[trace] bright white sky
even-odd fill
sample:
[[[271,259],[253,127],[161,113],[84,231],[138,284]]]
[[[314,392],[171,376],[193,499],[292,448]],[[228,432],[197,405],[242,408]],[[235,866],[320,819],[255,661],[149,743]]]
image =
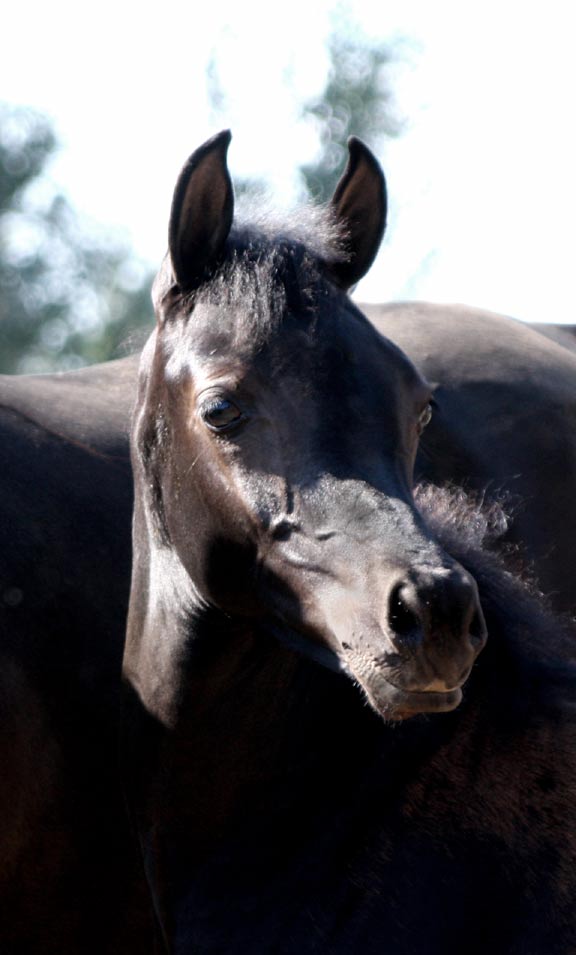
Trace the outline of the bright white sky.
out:
[[[369,37],[386,41],[405,38],[404,62],[395,69],[396,112],[406,121],[405,134],[379,149],[388,179],[392,209],[389,233],[378,261],[357,291],[357,298],[374,301],[409,298],[467,302],[531,320],[575,322],[573,234],[576,215],[576,57],[574,53],[576,5],[568,0],[482,0],[353,0],[354,17]],[[280,6],[271,0],[163,1],[158,4],[100,0],[98,4],[20,0],[5,13],[0,71],[0,99],[41,109],[53,118],[63,147],[50,172],[77,208],[101,222],[125,226],[137,252],[157,264],[164,251],[169,204],[176,174],[189,152],[224,124],[235,133],[229,157],[232,173],[265,177],[283,202],[293,194],[296,165],[314,158],[316,138],[297,118],[300,102],[322,90],[327,64],[324,41],[344,9],[332,0],[293,0]],[[216,126],[207,104],[205,68],[215,52],[229,112]]]

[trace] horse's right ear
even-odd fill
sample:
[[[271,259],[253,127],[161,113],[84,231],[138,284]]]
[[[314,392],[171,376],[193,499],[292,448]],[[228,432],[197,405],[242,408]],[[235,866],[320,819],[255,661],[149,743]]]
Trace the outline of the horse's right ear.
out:
[[[190,291],[199,285],[220,257],[231,227],[234,208],[233,189],[226,162],[227,151],[231,138],[231,132],[226,130],[211,138],[192,154],[183,168],[176,185],[171,210],[169,226],[169,252],[176,281],[183,291]]]
[[[346,290],[356,284],[367,272],[377,253],[385,230],[387,211],[387,198],[385,178],[379,163],[365,144],[355,137],[348,139],[349,158],[347,166],[337,186],[330,204],[335,220],[343,239],[345,257],[327,264],[332,277],[339,286]]]

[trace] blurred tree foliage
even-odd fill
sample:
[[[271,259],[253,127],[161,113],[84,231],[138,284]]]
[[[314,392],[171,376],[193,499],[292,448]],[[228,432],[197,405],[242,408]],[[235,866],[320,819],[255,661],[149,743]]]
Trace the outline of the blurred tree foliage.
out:
[[[320,96],[303,106],[303,118],[315,124],[320,145],[319,153],[312,164],[301,166],[300,171],[308,196],[323,203],[331,197],[347,160],[347,138],[353,134],[365,141],[374,150],[385,136],[397,136],[401,130],[401,125],[394,115],[388,69],[395,58],[394,50],[354,33],[353,29],[346,28],[334,33],[328,42],[329,68],[326,84]]]
[[[49,120],[30,110],[0,104],[0,372],[39,372],[70,368],[119,356],[143,339],[153,320],[149,292],[152,277],[117,234],[83,220],[49,181],[44,171],[57,146]],[[320,149],[313,162],[299,169],[305,194],[321,202],[330,197],[347,158],[346,142],[349,135],[358,135],[376,150],[383,138],[401,132],[393,116],[388,68],[395,58],[394,51],[361,35],[349,22],[343,22],[328,42],[329,67],[324,88],[318,98],[302,106],[302,119],[315,125]],[[226,94],[219,82],[216,60],[212,61],[207,82],[215,119],[226,111]],[[262,184],[253,180],[235,181],[237,192],[250,195],[262,192]]]
[[[304,104],[300,112],[301,119],[315,127],[319,148],[314,160],[299,169],[303,198],[321,202],[329,201],[347,160],[347,139],[354,134],[376,151],[384,138],[400,135],[403,126],[395,115],[392,91],[391,68],[403,54],[404,40],[397,45],[369,39],[352,20],[344,8],[339,8],[338,21],[327,43],[328,69],[324,87],[316,98]],[[216,51],[208,67],[207,86],[215,125],[230,124],[231,99],[221,81],[218,68],[218,56]],[[258,197],[264,190],[263,184],[257,180],[234,177],[236,195]]]
[[[70,368],[118,356],[135,329],[152,321],[149,291],[152,277],[119,237],[82,220],[42,173],[57,146],[52,128],[46,118],[30,110],[0,104],[0,372],[39,372]]]

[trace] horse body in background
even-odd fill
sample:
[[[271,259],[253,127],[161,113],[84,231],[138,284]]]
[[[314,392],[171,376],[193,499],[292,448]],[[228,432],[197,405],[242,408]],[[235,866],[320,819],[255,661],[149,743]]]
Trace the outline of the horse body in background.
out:
[[[380,170],[367,148],[352,140],[349,163],[332,200],[332,230],[295,235],[233,224],[232,190],[226,166],[227,134],[220,134],[193,154],[176,185],[170,225],[170,253],[154,286],[158,327],[143,352],[132,438],[135,502],[132,585],[124,661],[123,774],[164,948],[167,952],[388,953],[392,955],[477,953],[559,955],[576,947],[574,805],[573,635],[545,615],[516,582],[476,548],[470,528],[482,515],[433,490],[414,501],[411,481],[419,438],[429,420],[430,387],[398,348],[379,336],[344,293],[370,266],[383,230],[386,200]]]
[[[382,333],[400,345],[433,386],[434,418],[422,438],[416,469],[417,477],[439,484],[456,483],[491,499],[501,499],[510,516],[506,539],[519,546],[521,556],[530,565],[538,585],[556,610],[576,614],[576,570],[571,556],[576,528],[576,356],[571,333],[562,326],[536,327],[471,308],[416,303],[364,307],[364,311]]]
[[[117,769],[117,734],[120,673],[130,569],[131,474],[126,435],[133,373],[127,361],[62,375],[0,378],[0,429],[2,452],[0,511],[0,809],[0,950],[7,955],[77,955],[121,955],[144,952],[150,933],[140,864],[128,831]]]

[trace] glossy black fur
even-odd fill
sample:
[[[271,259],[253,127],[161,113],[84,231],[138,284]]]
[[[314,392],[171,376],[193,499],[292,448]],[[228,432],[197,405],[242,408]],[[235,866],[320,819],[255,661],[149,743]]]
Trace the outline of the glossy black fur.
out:
[[[458,710],[385,728],[347,681],[274,643],[255,645],[252,653],[200,659],[200,676],[218,666],[239,688],[225,706],[205,700],[214,720],[204,740],[195,739],[182,771],[201,765],[190,786],[175,795],[185,856],[188,818],[197,803],[209,824],[193,875],[185,859],[183,881],[196,900],[198,938],[208,951],[233,951],[238,930],[238,951],[266,952],[274,939],[288,951],[343,951],[353,936],[369,951],[450,952],[451,937],[454,952],[572,952],[571,847],[571,704],[564,689],[572,683],[557,626],[464,536],[473,519],[464,515],[448,537],[454,506],[441,499],[435,508],[444,543],[476,576],[491,635]],[[63,375],[0,379],[0,711],[0,951],[9,955],[152,952],[148,899],[117,775],[117,695],[129,583],[132,488],[127,442],[138,358]],[[439,481],[456,480],[490,495],[512,494],[508,538],[524,551],[550,601],[563,609],[574,605],[573,541],[575,524],[574,358],[562,327],[539,331],[508,319],[465,309],[415,304],[364,309],[382,331],[401,346],[434,385],[436,409],[419,451],[416,473]],[[403,844],[377,825],[381,796]],[[227,845],[222,837],[246,811],[245,834]],[[370,940],[375,920],[389,927],[387,941]],[[205,864],[214,828],[223,851]],[[282,876],[273,874],[284,849],[293,867]],[[487,942],[498,915],[502,920],[501,935]],[[140,712],[154,737],[165,731]],[[309,889],[312,908],[296,906]],[[228,813],[241,787],[248,794]],[[484,887],[470,895],[468,878]],[[395,901],[405,888],[402,917]],[[234,922],[244,897],[248,911]],[[351,877],[337,881],[349,861]]]
[[[0,510],[0,767],[0,950],[7,955],[60,955],[140,952],[149,935],[146,897],[141,894],[140,866],[129,835],[117,770],[118,693],[130,565],[129,527],[132,499],[127,440],[132,365],[129,361],[61,376],[1,379],[0,424],[2,455]]]
[[[574,667],[572,626],[546,614],[536,599],[491,556],[484,537],[491,520],[457,494],[424,487],[412,498],[411,470],[416,447],[414,409],[422,408],[427,388],[396,348],[378,338],[341,292],[351,278],[339,259],[322,256],[303,271],[301,245],[279,244],[269,282],[259,284],[259,263],[270,260],[269,239],[255,237],[247,257],[228,234],[231,199],[225,164],[228,137],[207,143],[185,168],[175,194],[171,225],[171,253],[155,289],[158,327],[142,358],[132,442],[135,479],[134,562],[124,666],[123,767],[127,796],[155,906],[161,950],[172,953],[375,953],[390,955],[560,955],[576,949]],[[345,173],[346,215],[355,207],[356,174],[367,191],[377,189],[377,172],[357,146],[354,166]],[[477,657],[460,699],[446,690],[457,678],[451,657],[470,660],[470,645]],[[189,208],[203,209],[213,264],[201,257]],[[215,435],[206,408],[237,410],[240,424]],[[361,257],[366,268],[373,254],[364,240]],[[483,648],[483,612],[490,637]],[[273,299],[259,303],[253,289]],[[206,190],[212,175],[215,199]]]
[[[343,953],[469,955],[563,955],[576,947],[574,864],[575,860],[575,757],[573,632],[541,612],[540,605],[483,550],[477,549],[470,528],[483,518],[457,498],[424,491],[424,511],[451,551],[476,575],[491,637],[457,711],[387,726],[367,708],[359,690],[345,680],[272,643],[254,639],[242,648],[243,633],[219,642],[192,663],[190,707],[201,723],[190,723],[172,738],[140,710],[139,700],[132,698],[135,718],[148,720],[148,741],[170,753],[171,778],[164,778],[157,824],[145,851],[157,847],[156,866],[149,872],[160,912],[176,908],[177,915],[163,926],[171,940],[167,950],[176,952]],[[141,754],[133,754],[137,774]]]

